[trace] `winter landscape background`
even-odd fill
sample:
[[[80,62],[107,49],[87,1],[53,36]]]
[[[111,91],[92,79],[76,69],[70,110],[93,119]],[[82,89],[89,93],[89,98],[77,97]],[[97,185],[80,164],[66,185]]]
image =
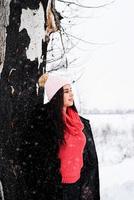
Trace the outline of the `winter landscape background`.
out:
[[[101,200],[134,200],[134,175],[133,171],[134,167],[134,114],[95,114],[83,115],[83,116],[89,119],[93,132],[95,142],[98,155],[99,162],[100,178],[100,182]]]

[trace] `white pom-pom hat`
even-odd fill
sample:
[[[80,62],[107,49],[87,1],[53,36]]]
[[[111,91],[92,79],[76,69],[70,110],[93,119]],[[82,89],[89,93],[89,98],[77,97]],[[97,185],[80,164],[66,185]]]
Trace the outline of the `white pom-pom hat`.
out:
[[[71,81],[68,79],[62,76],[58,75],[50,74],[46,73],[42,75],[39,79],[39,85],[40,87],[44,87],[45,89],[46,94],[48,99],[49,102],[58,91],[60,89],[64,86],[68,84],[71,84]]]

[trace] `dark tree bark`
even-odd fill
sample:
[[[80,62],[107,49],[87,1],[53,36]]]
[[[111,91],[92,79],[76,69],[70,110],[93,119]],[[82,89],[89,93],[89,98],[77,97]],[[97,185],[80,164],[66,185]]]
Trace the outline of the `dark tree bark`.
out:
[[[46,63],[46,57],[48,41],[42,41],[42,63],[38,64],[38,58],[32,61],[28,59],[26,54],[26,50],[29,46],[30,42],[30,38],[26,29],[19,30],[21,19],[22,9],[26,9],[28,8],[32,10],[39,8],[39,3],[41,2],[43,6],[44,10],[44,16],[46,20],[46,11],[48,0],[11,0],[10,5],[10,9],[9,24],[6,29],[7,31],[6,46],[5,59],[0,81],[0,186],[0,193],[1,199],[10,200],[34,200],[34,192],[29,195],[29,189],[25,179],[28,175],[26,173],[24,177],[23,167],[26,163],[20,162],[19,154],[22,149],[20,148],[24,138],[23,131],[27,125],[28,116],[34,106],[38,102],[43,102],[43,92],[40,88],[37,96],[36,86],[39,76],[45,71]],[[45,24],[45,30],[48,25]],[[38,199],[42,198],[35,198]]]

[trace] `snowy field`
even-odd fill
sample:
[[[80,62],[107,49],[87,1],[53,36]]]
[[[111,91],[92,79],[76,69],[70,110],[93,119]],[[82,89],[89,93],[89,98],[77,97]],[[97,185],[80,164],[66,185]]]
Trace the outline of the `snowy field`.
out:
[[[98,114],[92,114],[87,117],[90,121],[93,133],[99,160],[100,182],[101,200],[134,200],[134,114],[117,115],[119,114],[104,114],[106,115]]]

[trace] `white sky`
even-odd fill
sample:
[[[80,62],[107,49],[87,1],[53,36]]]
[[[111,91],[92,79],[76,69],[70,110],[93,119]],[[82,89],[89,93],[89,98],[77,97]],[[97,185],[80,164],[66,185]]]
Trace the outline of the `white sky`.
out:
[[[92,42],[99,43],[96,45],[91,45],[87,43],[79,42],[79,46],[73,50],[72,56],[79,58],[78,62],[71,65],[78,69],[77,70],[81,68],[81,66],[84,67],[84,74],[78,82],[77,90],[80,95],[82,104],[91,109],[96,108],[101,109],[134,108],[134,91],[133,93],[134,80],[133,76],[134,72],[133,65],[134,67],[134,28],[133,24],[134,18],[134,1],[130,0],[115,0],[114,3],[104,8],[91,10],[87,9],[83,9],[83,15],[90,17],[87,19],[83,19],[81,23],[78,22],[79,25],[74,26],[74,31],[75,35],[87,41]],[[98,2],[101,4],[102,0]],[[89,0],[88,1],[90,5],[91,5]],[[98,44],[105,43],[102,45]]]

